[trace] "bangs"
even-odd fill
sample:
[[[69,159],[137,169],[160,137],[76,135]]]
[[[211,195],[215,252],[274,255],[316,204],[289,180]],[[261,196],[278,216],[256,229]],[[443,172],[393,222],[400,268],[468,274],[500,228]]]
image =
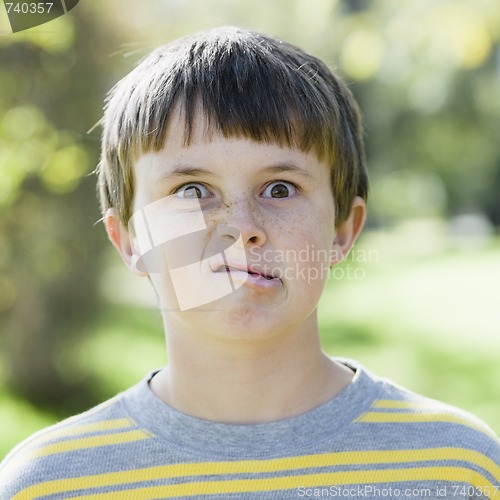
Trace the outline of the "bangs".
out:
[[[239,137],[296,148],[304,152],[314,151],[320,160],[333,160],[335,134],[331,131],[332,123],[339,123],[338,109],[331,95],[331,82],[325,83],[325,69],[320,61],[303,53],[299,59],[297,50],[287,44],[256,34],[229,29],[222,39],[219,31],[212,39],[209,31],[203,40],[198,38],[191,45],[184,39],[179,43],[161,48],[153,53],[112,91],[107,111],[121,110],[121,116],[116,116],[108,122],[117,124],[116,137],[134,156],[162,149],[169,124],[178,106],[185,122],[185,144],[189,145],[192,140],[195,120],[200,115],[205,122],[207,138],[216,133],[228,138]],[[279,45],[280,57],[275,55],[272,45]]]
[[[281,146],[293,147],[306,152],[314,150],[321,160],[332,155],[333,147],[333,137],[329,132],[327,116],[332,113],[328,108],[328,102],[321,96],[312,82],[302,78],[306,72],[315,75],[318,71],[311,67],[294,68],[296,78],[290,80],[290,68],[266,64],[266,58],[259,58],[259,54],[239,54],[232,51],[224,54],[219,64],[220,77],[215,79],[207,78],[208,73],[199,70],[196,66],[205,64],[202,58],[197,59],[198,64],[190,67],[191,75],[182,83],[178,98],[185,120],[185,141],[187,145],[192,141],[194,119],[201,114],[206,121],[208,134],[216,133],[226,137],[242,137],[258,142],[275,143]],[[311,99],[311,92],[318,94]]]

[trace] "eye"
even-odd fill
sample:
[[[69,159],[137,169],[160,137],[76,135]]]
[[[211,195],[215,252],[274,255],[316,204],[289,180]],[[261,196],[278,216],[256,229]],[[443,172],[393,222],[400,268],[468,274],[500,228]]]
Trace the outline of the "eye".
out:
[[[189,183],[191,184],[186,184],[178,188],[175,192],[176,197],[185,199],[206,198],[211,196],[210,192],[203,184],[197,183]]]
[[[295,195],[299,190],[291,183],[283,181],[276,181],[268,184],[262,193],[263,196],[267,198],[273,198],[277,199],[282,198],[287,198]]]

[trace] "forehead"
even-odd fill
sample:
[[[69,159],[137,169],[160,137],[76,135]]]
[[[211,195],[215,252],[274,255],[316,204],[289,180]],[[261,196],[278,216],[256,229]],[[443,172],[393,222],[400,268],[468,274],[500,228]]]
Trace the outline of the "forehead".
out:
[[[189,144],[185,144],[182,130],[175,128],[167,135],[164,146],[160,151],[143,154],[134,165],[137,189],[148,186],[153,187],[160,182],[175,184],[183,179],[198,179],[202,182],[215,182],[230,181],[234,185],[236,180],[240,185],[282,175],[287,175],[310,182],[329,179],[329,167],[312,152],[306,153],[295,148],[271,143],[257,142],[244,137],[225,137],[219,133],[205,134],[194,134]]]
[[[282,163],[327,163],[318,157],[315,151],[304,151],[294,144],[288,145],[278,140],[257,140],[238,128],[231,133],[222,130],[199,108],[189,121],[182,107],[177,105],[171,114],[161,146],[140,156],[136,166],[140,168],[141,158],[147,157],[150,165],[158,163],[157,168],[166,169],[178,164],[186,164],[193,161],[206,165],[210,165],[219,162],[223,164],[227,161],[240,165],[256,163],[261,166],[280,162],[280,157]]]
[[[245,124],[237,124],[232,128],[222,128],[215,118],[198,104],[193,112],[188,113],[182,103],[177,103],[172,109],[167,121],[162,141],[154,145],[143,149],[139,156],[150,153],[171,153],[175,151],[180,154],[200,150],[213,149],[215,145],[226,144],[228,147],[236,142],[247,142],[253,151],[278,150],[285,154],[297,154],[305,157],[312,156],[320,162],[330,164],[329,160],[322,155],[314,146],[305,147],[301,144],[300,137],[287,138],[277,133],[272,136],[265,134],[255,136],[250,127],[246,128]]]

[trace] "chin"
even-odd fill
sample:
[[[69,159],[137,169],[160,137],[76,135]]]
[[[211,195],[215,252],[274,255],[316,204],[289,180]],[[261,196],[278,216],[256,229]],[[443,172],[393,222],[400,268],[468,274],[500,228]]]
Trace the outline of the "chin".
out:
[[[280,328],[283,328],[283,322],[279,320],[281,316],[278,310],[260,306],[251,302],[243,302],[239,301],[229,304],[225,303],[215,314],[214,321],[217,325],[217,335],[228,339],[255,340],[273,337],[279,333]]]

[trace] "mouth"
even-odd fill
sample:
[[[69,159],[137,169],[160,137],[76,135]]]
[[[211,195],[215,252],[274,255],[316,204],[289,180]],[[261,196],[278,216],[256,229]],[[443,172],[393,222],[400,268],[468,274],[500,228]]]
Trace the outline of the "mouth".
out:
[[[228,273],[235,272],[241,272],[246,273],[254,278],[258,279],[262,279],[270,280],[279,279],[278,277],[266,272],[262,270],[257,269],[251,266],[234,265],[228,264],[230,265],[222,265],[217,268],[214,272],[224,272]]]

